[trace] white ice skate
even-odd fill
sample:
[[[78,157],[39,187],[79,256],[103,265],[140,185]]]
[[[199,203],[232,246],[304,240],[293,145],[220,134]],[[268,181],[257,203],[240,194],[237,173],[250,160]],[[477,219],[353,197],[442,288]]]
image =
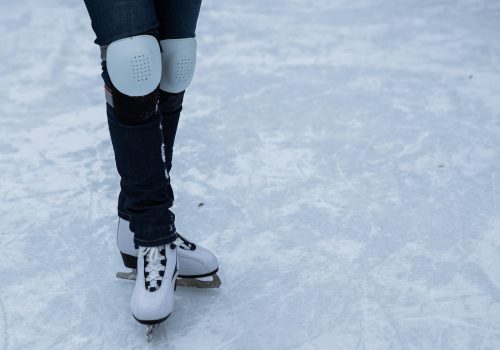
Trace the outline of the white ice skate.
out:
[[[137,276],[134,289],[131,300],[130,305],[133,316],[137,321],[148,326],[147,331],[147,340],[151,341],[159,324],[167,319],[172,312],[176,279],[178,275],[177,248],[175,244],[156,247],[139,247],[137,263]]]
[[[221,286],[221,281],[217,274],[219,266],[216,256],[210,251],[189,241],[180,235],[177,242],[177,255],[179,272],[177,285],[184,286],[202,288],[217,288]],[[133,241],[134,235],[129,228],[129,221],[119,218],[117,234],[117,241],[124,265],[128,268],[133,269],[129,272],[118,272],[115,277],[132,280],[136,279],[137,271],[136,269],[137,263],[138,250],[136,249]]]

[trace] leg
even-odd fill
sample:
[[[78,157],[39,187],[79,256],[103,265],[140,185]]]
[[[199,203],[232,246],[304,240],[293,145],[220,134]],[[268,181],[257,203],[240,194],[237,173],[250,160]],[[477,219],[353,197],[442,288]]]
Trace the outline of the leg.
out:
[[[162,116],[162,129],[164,141],[164,154],[166,171],[170,172],[172,165],[173,147],[177,128],[182,106],[185,89],[189,86],[193,77],[196,60],[196,46],[195,31],[201,5],[201,0],[155,0],[157,15],[159,22],[159,36],[162,49],[162,63],[163,71],[160,86],[160,98],[159,109]],[[217,258],[211,251],[191,242],[179,235],[179,242],[178,257],[180,264],[179,283],[181,285],[206,288],[217,288],[222,284],[217,274],[219,266]],[[171,195],[173,199],[173,192],[170,186]],[[201,280],[206,277],[210,279]]]
[[[196,46],[194,41],[197,22],[201,5],[201,0],[155,0],[156,11],[159,22],[159,37],[163,50],[163,74],[160,86],[160,112],[162,116],[162,127],[164,146],[165,167],[169,174],[172,164],[173,148],[184,96],[184,91],[190,83],[194,72]],[[184,66],[181,84],[176,80],[174,69],[177,70],[177,63],[178,62],[192,62]],[[179,54],[178,49],[184,51]]]
[[[160,59],[160,50],[156,37],[158,24],[153,0],[126,0],[122,1],[104,0],[85,0],[97,38],[95,42],[102,46],[103,70],[103,77],[106,86],[108,123],[115,156],[117,169],[121,177],[121,192],[119,198],[119,215],[130,220],[130,230],[135,233],[135,244],[143,246],[156,246],[174,241],[176,237],[173,214],[169,210],[173,200],[169,194],[169,184],[165,174],[161,151],[163,137],[160,128],[160,117],[157,111],[159,76],[150,76],[159,73],[161,78],[161,62],[154,70],[152,65]],[[132,58],[137,70],[128,72],[130,65]],[[131,52],[137,52],[136,59],[127,56]],[[115,64],[110,64],[110,54],[114,57]]]
[[[148,325],[148,341],[152,336],[151,330],[156,329],[157,325],[169,317],[173,307],[175,283],[178,274],[177,261],[177,248],[175,244],[171,244],[177,237],[174,225],[174,215],[170,211],[172,200],[168,193],[168,182],[165,174],[161,148],[162,144],[162,135],[160,127],[160,116],[158,112],[159,86],[162,74],[161,51],[157,37],[151,34],[156,33],[156,16],[153,0],[85,0],[97,38],[96,42],[101,45],[101,53],[107,105],[108,124],[118,172],[120,176],[121,198],[125,199],[122,207],[130,220],[130,229],[134,234],[134,241],[139,250],[137,262],[137,278],[130,305],[134,318],[141,323]]]

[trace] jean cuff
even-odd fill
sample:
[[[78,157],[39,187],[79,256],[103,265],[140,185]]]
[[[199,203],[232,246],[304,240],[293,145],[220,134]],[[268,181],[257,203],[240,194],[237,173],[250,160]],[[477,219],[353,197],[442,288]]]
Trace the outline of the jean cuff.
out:
[[[155,247],[169,244],[174,242],[178,237],[177,231],[172,233],[164,237],[155,239],[139,239],[136,237],[134,237],[134,243],[136,246],[147,247]]]

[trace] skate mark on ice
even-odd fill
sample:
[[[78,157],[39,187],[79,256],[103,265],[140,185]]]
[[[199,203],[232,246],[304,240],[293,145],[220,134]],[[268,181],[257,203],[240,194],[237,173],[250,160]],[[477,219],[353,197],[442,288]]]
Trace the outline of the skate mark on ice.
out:
[[[337,170],[340,176],[353,191],[354,193],[369,205],[369,207],[378,212],[378,214],[388,220],[388,222],[393,222],[397,226],[401,233],[405,232],[406,234],[406,229],[396,222],[385,213],[381,210],[379,208],[375,203],[368,198],[360,191],[358,187],[353,184],[347,177],[344,172],[340,164],[337,153],[336,153],[334,157]]]

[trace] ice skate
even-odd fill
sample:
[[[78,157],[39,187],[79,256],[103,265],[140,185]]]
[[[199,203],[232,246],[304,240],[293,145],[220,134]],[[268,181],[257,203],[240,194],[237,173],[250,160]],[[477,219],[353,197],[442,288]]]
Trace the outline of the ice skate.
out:
[[[156,247],[139,247],[137,262],[137,272],[135,285],[130,304],[133,317],[140,323],[147,325],[146,337],[148,341],[152,341],[159,324],[167,319],[171,314],[173,307],[174,295],[176,280],[178,274],[177,257],[177,248],[175,244]]]
[[[177,285],[182,286],[201,288],[219,288],[221,284],[221,280],[217,274],[219,268],[217,259],[215,255],[207,249],[199,246],[191,242],[179,234],[179,239],[175,242],[178,245],[177,254],[179,274],[178,276]],[[124,279],[135,280],[137,275],[137,269],[136,271],[138,251],[135,247],[133,240],[134,235],[129,228],[129,222],[119,217],[117,236],[117,241],[124,265],[132,270],[128,272],[117,272],[116,277]]]

